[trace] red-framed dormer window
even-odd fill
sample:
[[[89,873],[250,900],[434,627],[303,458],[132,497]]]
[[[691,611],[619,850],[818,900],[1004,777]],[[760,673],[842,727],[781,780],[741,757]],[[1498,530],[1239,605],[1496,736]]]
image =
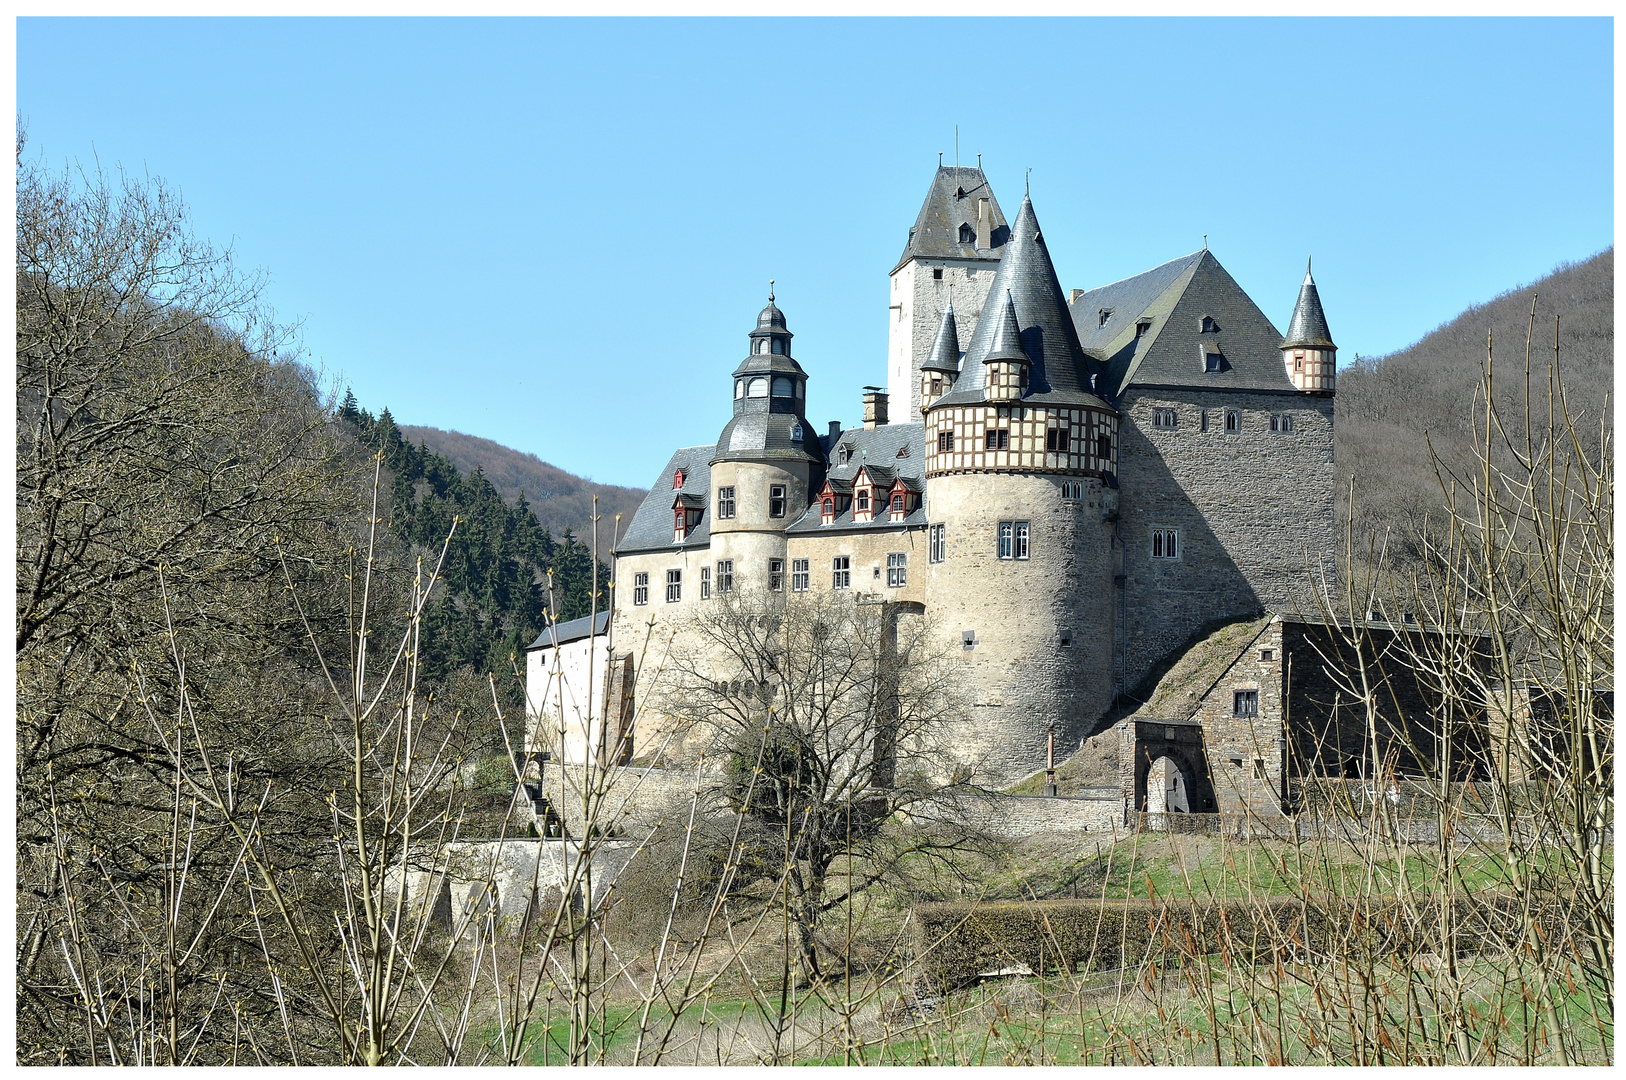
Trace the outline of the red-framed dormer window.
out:
[[[835,507],[835,498],[827,496],[821,500],[821,524],[826,525],[833,524],[835,519],[836,512]]]
[[[900,486],[896,486],[891,490],[890,501],[890,520],[894,522],[902,521],[906,517],[908,510],[908,504],[907,491]]]
[[[853,518],[855,522],[872,520],[873,516],[872,505],[872,489],[868,487],[854,487]]]
[[[687,513],[686,509],[680,506],[674,510],[674,541],[682,541],[687,535]]]
[[[684,486],[685,476],[683,469],[677,469],[674,475],[673,490],[679,490]]]

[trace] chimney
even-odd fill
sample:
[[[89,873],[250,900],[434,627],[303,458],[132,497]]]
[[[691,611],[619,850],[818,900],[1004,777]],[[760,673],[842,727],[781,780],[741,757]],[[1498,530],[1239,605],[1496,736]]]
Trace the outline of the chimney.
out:
[[[838,420],[828,422],[828,434],[829,450],[833,452],[842,430],[842,423]]]
[[[1085,290],[1079,289],[1073,289],[1069,291],[1068,300],[1069,305],[1074,303],[1084,294]]]
[[[863,397],[864,425],[867,430],[888,423],[888,394],[877,387],[866,386]]]
[[[978,199],[976,234],[976,247],[985,250],[991,248],[992,217],[989,200],[985,198]]]

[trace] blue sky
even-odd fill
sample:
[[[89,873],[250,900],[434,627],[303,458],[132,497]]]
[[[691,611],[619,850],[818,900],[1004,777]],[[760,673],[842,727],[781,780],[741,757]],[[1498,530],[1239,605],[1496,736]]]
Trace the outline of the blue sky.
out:
[[[1025,172],[1065,289],[1107,283],[1208,245],[1280,329],[1286,323],[1309,253],[1341,358],[1400,349],[1461,309],[1613,243],[1612,23],[1608,19],[1202,20],[205,20],[19,19],[16,93],[32,156],[151,172],[182,190],[199,231],[270,274],[267,300],[283,319],[300,321],[309,356],[376,412],[492,438],[599,481],[647,486],[675,446],[711,442],[730,412],[730,378],[772,276],[809,381],[809,419],[859,421],[861,386],[885,381],[887,282],[941,153],[983,163],[1007,215],[1019,205]]]

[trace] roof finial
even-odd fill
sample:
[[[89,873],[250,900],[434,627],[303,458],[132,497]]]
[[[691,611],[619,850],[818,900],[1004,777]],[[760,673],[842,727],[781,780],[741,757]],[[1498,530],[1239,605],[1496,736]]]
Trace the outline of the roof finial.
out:
[[[1312,257],[1307,255],[1306,279],[1310,279],[1311,275]]]
[[[1208,235],[1203,233],[1203,250],[1206,251],[1208,250]]]
[[[1024,190],[1025,197],[1030,194],[1030,181],[1032,168],[1031,167],[1026,170],[1025,179],[1025,192]]]
[[[775,279],[770,279],[769,301],[771,305],[775,300],[774,289]]]
[[[982,168],[981,163],[982,154],[980,152],[977,154],[978,166],[979,172]]]
[[[944,155],[943,152],[939,152],[939,168],[941,169],[943,166],[943,159]]]

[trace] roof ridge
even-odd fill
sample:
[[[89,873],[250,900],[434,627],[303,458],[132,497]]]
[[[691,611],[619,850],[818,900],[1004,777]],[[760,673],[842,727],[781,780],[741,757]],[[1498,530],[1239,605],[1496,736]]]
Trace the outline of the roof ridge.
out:
[[[1171,259],[1135,274],[1128,275],[1122,278],[1083,290],[1079,298],[1101,290],[1113,287],[1138,278],[1144,277],[1186,259],[1191,259],[1207,253],[1208,249],[1204,248],[1176,258]]]
[[[1165,317],[1154,331],[1139,339],[1135,354],[1126,368],[1124,374],[1112,391],[1116,395],[1132,382],[1146,356],[1150,354],[1154,345],[1168,327],[1171,320]],[[1179,298],[1191,284],[1202,261],[1201,257],[1208,254],[1207,248],[1192,254],[1198,257],[1147,305],[1147,309],[1157,304],[1172,292],[1178,290],[1174,303],[1170,305],[1170,312],[1178,304]],[[1171,264],[1167,262],[1154,270]]]

